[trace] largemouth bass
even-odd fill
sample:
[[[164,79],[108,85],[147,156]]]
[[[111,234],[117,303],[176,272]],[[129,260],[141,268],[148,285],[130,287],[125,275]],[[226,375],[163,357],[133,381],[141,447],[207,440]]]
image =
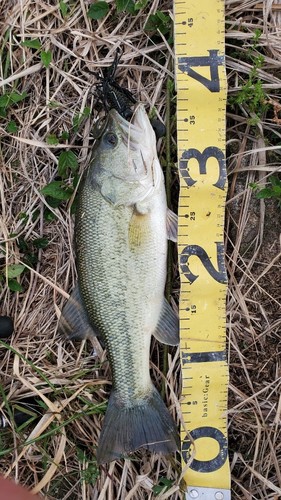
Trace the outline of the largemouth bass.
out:
[[[167,239],[175,241],[177,232],[177,218],[167,207],[163,173],[157,156],[155,135],[143,105],[138,105],[129,123],[113,108],[109,113],[106,123],[101,126],[90,164],[83,176],[78,196],[78,203],[75,224],[75,241],[78,275],[78,283],[62,312],[60,328],[72,338],[85,338],[96,334],[102,338],[106,347],[111,367],[113,384],[97,451],[98,463],[105,463],[124,456],[142,447],[158,453],[169,453],[175,451],[179,445],[177,429],[160,395],[152,383],[149,370],[149,353],[152,334],[163,343],[174,345],[178,344],[178,318],[164,297],[166,275]]]

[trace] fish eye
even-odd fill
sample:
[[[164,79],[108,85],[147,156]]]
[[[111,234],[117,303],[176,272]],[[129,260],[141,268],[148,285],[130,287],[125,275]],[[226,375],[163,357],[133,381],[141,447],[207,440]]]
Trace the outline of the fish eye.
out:
[[[117,145],[118,141],[118,139],[117,135],[112,132],[108,132],[104,135],[103,140],[106,144],[112,148],[113,148]]]

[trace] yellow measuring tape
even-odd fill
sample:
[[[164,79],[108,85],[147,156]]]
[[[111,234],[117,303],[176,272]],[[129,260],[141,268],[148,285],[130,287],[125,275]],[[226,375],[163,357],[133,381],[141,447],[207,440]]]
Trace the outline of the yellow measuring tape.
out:
[[[225,200],[227,187],[225,163],[225,122],[226,82],[224,62],[224,0],[175,0],[175,34],[177,101],[177,124],[180,183],[178,244],[181,283],[180,306],[181,355],[183,384],[182,395],[182,410],[184,422],[182,429],[182,452],[184,464],[190,464],[185,475],[187,487],[186,499],[230,500],[230,479],[227,438],[227,400],[228,370],[225,351],[226,336],[225,329],[225,301],[227,280],[224,262],[224,245],[223,241]]]

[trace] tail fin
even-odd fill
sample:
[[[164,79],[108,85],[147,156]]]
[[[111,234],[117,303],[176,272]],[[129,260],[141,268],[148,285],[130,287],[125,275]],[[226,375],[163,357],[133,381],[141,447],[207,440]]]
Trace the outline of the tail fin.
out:
[[[118,393],[113,390],[110,396],[109,402],[100,438],[97,454],[97,460],[99,464],[109,462],[121,458],[134,451],[142,447],[157,453],[169,454],[177,450],[180,444],[177,429],[158,391],[152,385],[152,389],[147,398],[137,400],[129,406],[118,397]]]

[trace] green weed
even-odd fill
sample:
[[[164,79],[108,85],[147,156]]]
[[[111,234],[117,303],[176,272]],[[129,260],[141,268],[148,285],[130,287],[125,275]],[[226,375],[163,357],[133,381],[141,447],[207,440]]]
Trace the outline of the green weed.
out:
[[[260,186],[256,183],[252,183],[248,185],[256,192],[256,197],[259,199],[273,199],[277,201],[279,208],[281,208],[281,180],[276,176],[272,175],[269,179],[269,186],[268,186],[264,188],[260,189]]]
[[[164,35],[169,34],[171,29],[171,18],[165,14],[161,11],[156,11],[156,13],[149,16],[144,28],[145,31],[151,34],[156,33],[159,31]]]
[[[12,117],[16,108],[17,104],[26,99],[28,96],[27,92],[20,92],[15,88],[11,91],[5,91],[0,97],[0,118],[8,120],[4,125],[4,126],[8,134],[14,134],[18,132],[18,126],[16,121]],[[38,54],[43,65],[48,68],[52,60],[52,53],[50,50],[44,51],[40,41],[37,37],[32,39],[28,39],[21,42],[21,46],[31,50],[36,51],[35,58]],[[2,71],[4,78],[8,75],[8,71],[10,66],[10,58],[9,51],[7,48],[7,44],[9,37],[9,31],[7,31],[5,35],[3,44],[0,48],[0,63],[2,67]]]
[[[44,51],[41,44],[40,40],[37,38],[35,39],[28,39],[21,42],[21,46],[36,50],[36,51],[40,51],[40,58],[43,65],[47,68],[48,68],[52,60],[52,53],[50,50]]]
[[[0,98],[0,117],[5,118],[7,117],[9,109],[26,98],[27,97],[27,93],[26,92],[20,93],[15,90],[16,91],[8,92],[4,93]]]
[[[84,468],[81,471],[81,472],[80,476],[82,481],[93,486],[96,482],[99,476],[99,470],[97,462],[94,456],[91,458],[86,455],[85,451],[80,449],[81,448],[77,448],[77,457],[78,461],[82,464]]]
[[[95,3],[91,4],[87,14],[89,18],[96,20],[102,19],[102,18],[106,16],[109,11],[109,6],[107,3],[107,2],[100,0]]]
[[[83,120],[89,116],[91,111],[90,107],[86,106],[81,114],[76,114],[74,115],[72,125],[73,123],[73,129],[76,133],[77,132]]]
[[[259,117],[266,112],[268,108],[267,97],[263,89],[262,82],[257,71],[261,69],[264,63],[264,56],[257,51],[257,47],[262,32],[258,29],[256,29],[253,35],[252,45],[246,53],[245,58],[252,63],[252,67],[248,76],[248,80],[244,81],[239,92],[234,97],[230,97],[229,103],[232,107],[238,104],[243,106],[248,109],[249,113],[253,113],[257,115],[257,122],[251,122],[250,125],[254,125],[259,121]]]
[[[41,61],[43,65],[47,68],[48,68],[52,60],[52,54],[50,50],[46,51],[42,51],[41,54]]]
[[[0,267],[0,284],[5,287],[6,281],[10,290],[16,292],[21,292],[25,289],[21,283],[23,275],[29,273],[29,269],[24,265],[25,264],[34,269],[38,261],[38,256],[39,250],[45,249],[49,245],[49,240],[45,237],[26,240],[23,236],[21,236],[15,239],[19,250],[21,259],[24,264],[12,264],[6,266]],[[28,220],[28,215],[20,212],[19,217],[25,224]],[[15,234],[10,236],[16,237],[18,235]],[[6,252],[3,248],[2,251]]]
[[[173,481],[172,481],[167,478],[163,477],[159,479],[158,485],[153,486],[152,490],[156,497],[157,495],[163,494],[173,485]]]
[[[62,16],[62,17],[66,17],[67,16],[69,7],[68,6],[65,2],[61,0],[59,3],[60,9]]]
[[[127,13],[132,15],[136,15],[140,10],[144,9],[147,5],[149,0],[140,0],[136,1],[132,0],[115,0],[115,7],[118,14],[123,13]],[[110,7],[108,3],[102,0],[98,0],[97,2],[91,4],[89,9],[87,13],[88,17],[94,20],[99,20],[105,17],[110,11]],[[162,33],[166,28],[167,19],[169,19],[169,26],[171,22],[170,18],[160,11],[156,11],[156,13],[150,16],[148,20],[149,24],[153,31],[159,29]],[[112,10],[113,12],[114,6]]]
[[[71,150],[64,150],[59,154],[58,163],[58,177],[61,179],[52,181],[41,189],[41,193],[45,196],[46,201],[49,206],[54,209],[59,208],[63,202],[70,200],[73,195],[79,180],[78,170],[79,166],[76,154]],[[44,219],[48,222],[52,221],[57,218],[53,211],[52,211],[45,207],[44,214]],[[57,141],[57,137],[54,135],[49,135],[47,139],[53,143]],[[71,206],[71,213],[75,212],[75,199]],[[62,134],[65,139],[69,137],[67,132]],[[72,174],[72,181],[69,183],[68,177]]]
[[[11,134],[16,133],[18,131],[18,127],[15,121],[13,120],[11,120],[11,122],[10,120],[6,126],[6,131]]]
[[[20,277],[24,272],[26,268],[25,267],[24,265],[20,264],[13,264],[0,268],[0,286],[5,287],[6,281],[10,290],[16,292],[21,292],[23,291],[23,287],[19,281]]]
[[[37,50],[40,50],[41,48],[41,43],[39,39],[37,38],[35,39],[28,39],[21,42],[21,46]]]

